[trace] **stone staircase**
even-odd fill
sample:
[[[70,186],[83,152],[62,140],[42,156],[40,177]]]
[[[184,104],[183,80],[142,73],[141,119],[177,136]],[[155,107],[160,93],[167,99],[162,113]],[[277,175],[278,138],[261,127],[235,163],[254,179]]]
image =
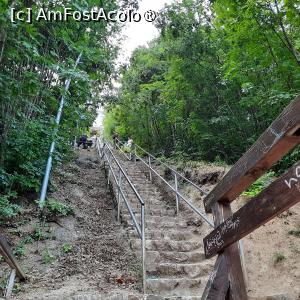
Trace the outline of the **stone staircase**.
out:
[[[116,151],[114,153],[120,163],[145,202],[145,213],[146,227],[145,231],[146,241],[146,289],[147,299],[181,299],[200,300],[208,278],[213,268],[214,260],[206,260],[204,256],[203,244],[202,240],[204,235],[209,231],[209,226],[201,222],[200,217],[188,209],[182,209],[178,215],[175,214],[175,194],[173,203],[164,199],[163,194],[159,187],[150,181],[148,177],[138,165],[131,161],[126,160],[123,155]],[[122,200],[121,219],[127,231],[131,247],[137,257],[141,257],[141,241],[131,219],[130,215],[123,201]],[[140,205],[135,195],[128,185],[124,183],[124,178],[122,188],[130,204],[133,209],[137,219],[140,223]],[[116,186],[113,187],[115,194],[116,192]],[[116,165],[112,167],[117,171]]]

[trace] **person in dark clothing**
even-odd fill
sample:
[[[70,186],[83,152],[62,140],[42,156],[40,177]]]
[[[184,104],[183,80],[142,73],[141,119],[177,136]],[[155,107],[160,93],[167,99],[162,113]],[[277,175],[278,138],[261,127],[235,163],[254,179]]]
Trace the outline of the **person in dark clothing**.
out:
[[[83,149],[87,149],[87,135],[82,135],[80,138],[79,143],[78,141],[77,145],[79,148],[82,144],[83,145]]]
[[[113,139],[114,148],[116,149],[116,148],[119,138],[119,136],[118,135],[115,131],[112,137]]]

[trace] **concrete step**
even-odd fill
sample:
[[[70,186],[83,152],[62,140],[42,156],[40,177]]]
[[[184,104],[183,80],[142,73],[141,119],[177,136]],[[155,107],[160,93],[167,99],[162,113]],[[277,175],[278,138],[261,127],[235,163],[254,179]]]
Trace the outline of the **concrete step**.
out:
[[[146,249],[147,251],[151,251],[178,252],[188,252],[193,251],[199,249],[203,250],[203,245],[202,241],[183,241],[165,240],[162,239],[158,240],[146,240]],[[131,248],[135,251],[141,249],[141,240],[137,239],[132,239],[130,242]]]
[[[185,278],[148,278],[146,281],[146,285],[147,293],[158,293],[162,296],[197,296],[202,295],[204,289],[207,281],[209,277],[202,277],[198,278],[191,279]]]
[[[164,264],[147,264],[146,268],[147,272],[147,276],[152,277],[157,277],[161,278],[170,277],[168,278],[179,277],[190,278],[192,279],[209,275],[213,269],[214,263],[213,261],[203,261],[199,263],[187,264],[162,263]]]

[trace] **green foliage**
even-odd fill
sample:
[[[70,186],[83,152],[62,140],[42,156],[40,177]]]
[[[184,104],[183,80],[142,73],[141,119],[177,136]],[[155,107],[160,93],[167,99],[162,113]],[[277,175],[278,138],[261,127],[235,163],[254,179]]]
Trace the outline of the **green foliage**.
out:
[[[44,264],[48,264],[54,261],[55,259],[55,258],[50,252],[48,248],[46,248],[42,253],[42,263]]]
[[[73,247],[73,246],[69,244],[63,244],[61,248],[62,252],[66,254],[70,253],[71,251],[72,253]]]
[[[20,258],[21,257],[25,256],[26,253],[25,246],[22,244],[18,245],[13,251],[14,255]]]
[[[254,197],[258,195],[260,193],[274,180],[275,174],[274,172],[268,172],[262,176],[249,187],[243,194],[244,195]]]
[[[35,238],[34,236],[36,231],[35,231],[33,235],[32,237],[32,235],[28,235],[22,239],[21,244],[25,245],[26,244],[32,244],[34,242]]]
[[[20,210],[20,206],[16,204],[14,204],[10,202],[10,198],[16,197],[14,193],[9,193],[11,194],[3,195],[0,194],[0,224],[11,218],[16,216],[19,212]]]
[[[31,238],[36,241],[42,241],[47,239],[48,237],[48,235],[40,225],[36,225],[32,234],[31,233]],[[29,239],[28,241],[30,241]]]
[[[48,199],[46,202],[45,208],[46,212],[45,212],[48,217],[52,217],[56,218],[61,217],[65,217],[74,213],[74,211],[72,207],[66,204],[64,204],[54,199]]]
[[[63,2],[35,1],[0,1],[0,87],[1,91],[0,106],[0,196],[7,196],[12,190],[20,194],[39,190],[44,172],[50,145],[53,139],[57,140],[53,161],[56,164],[69,157],[72,150],[72,142],[74,138],[86,131],[95,118],[98,106],[103,102],[103,97],[99,95],[103,89],[110,84],[114,74],[113,62],[117,55],[117,47],[113,45],[111,41],[115,40],[120,30],[120,25],[112,22],[109,26],[104,22],[78,22],[70,19],[66,22],[39,22],[34,19],[32,24],[21,22],[12,23],[10,19],[11,5],[18,10],[30,7],[34,16],[42,5],[44,9],[62,9]],[[76,10],[89,10],[98,5],[98,1],[92,0],[75,0],[67,3],[69,8]],[[136,1],[105,1],[100,5],[107,10],[117,10],[121,5],[123,9],[136,5]],[[55,125],[55,117],[59,107],[59,101],[63,94],[66,98],[61,121],[58,131]],[[15,215],[15,210],[7,201],[5,215]],[[69,91],[64,93],[66,78],[72,79]],[[82,58],[78,67],[74,70],[75,61],[81,52]]]
[[[231,164],[235,163],[260,135],[299,92],[300,88],[299,25],[299,15],[293,1],[282,1],[279,6],[277,1],[258,1],[254,0],[240,1],[218,0],[208,2],[187,0],[174,2],[163,9],[156,25],[160,32],[160,36],[146,47],[141,47],[135,50],[128,65],[122,69],[121,86],[118,96],[108,107],[109,113],[104,127],[107,137],[115,129],[123,140],[130,134],[136,143],[155,153],[167,157],[176,156],[181,158]],[[298,148],[273,169],[279,174],[299,158]]]
[[[277,264],[285,260],[286,258],[286,256],[281,252],[276,252],[273,257],[273,260],[274,264]]]
[[[103,123],[104,127],[104,131],[103,134],[104,138],[110,140],[113,134],[116,129],[116,120],[114,116],[113,112],[108,111],[107,113],[106,111],[105,117]]]
[[[288,231],[290,232],[289,233],[289,234],[297,237],[300,237],[300,228],[297,229]]]

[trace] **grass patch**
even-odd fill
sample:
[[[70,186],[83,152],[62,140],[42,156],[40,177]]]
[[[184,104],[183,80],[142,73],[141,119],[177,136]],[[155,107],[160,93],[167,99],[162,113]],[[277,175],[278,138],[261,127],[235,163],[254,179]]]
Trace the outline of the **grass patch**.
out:
[[[55,258],[50,252],[48,249],[45,249],[42,253],[42,263],[44,264],[48,264],[54,261],[55,259]]]
[[[294,230],[290,230],[288,233],[291,235],[298,237],[300,237],[300,228]]]
[[[73,248],[73,246],[69,244],[63,244],[61,249],[64,254],[67,254],[72,252]]]
[[[276,252],[273,257],[274,264],[277,264],[285,260],[286,259],[285,255],[281,252]]]

